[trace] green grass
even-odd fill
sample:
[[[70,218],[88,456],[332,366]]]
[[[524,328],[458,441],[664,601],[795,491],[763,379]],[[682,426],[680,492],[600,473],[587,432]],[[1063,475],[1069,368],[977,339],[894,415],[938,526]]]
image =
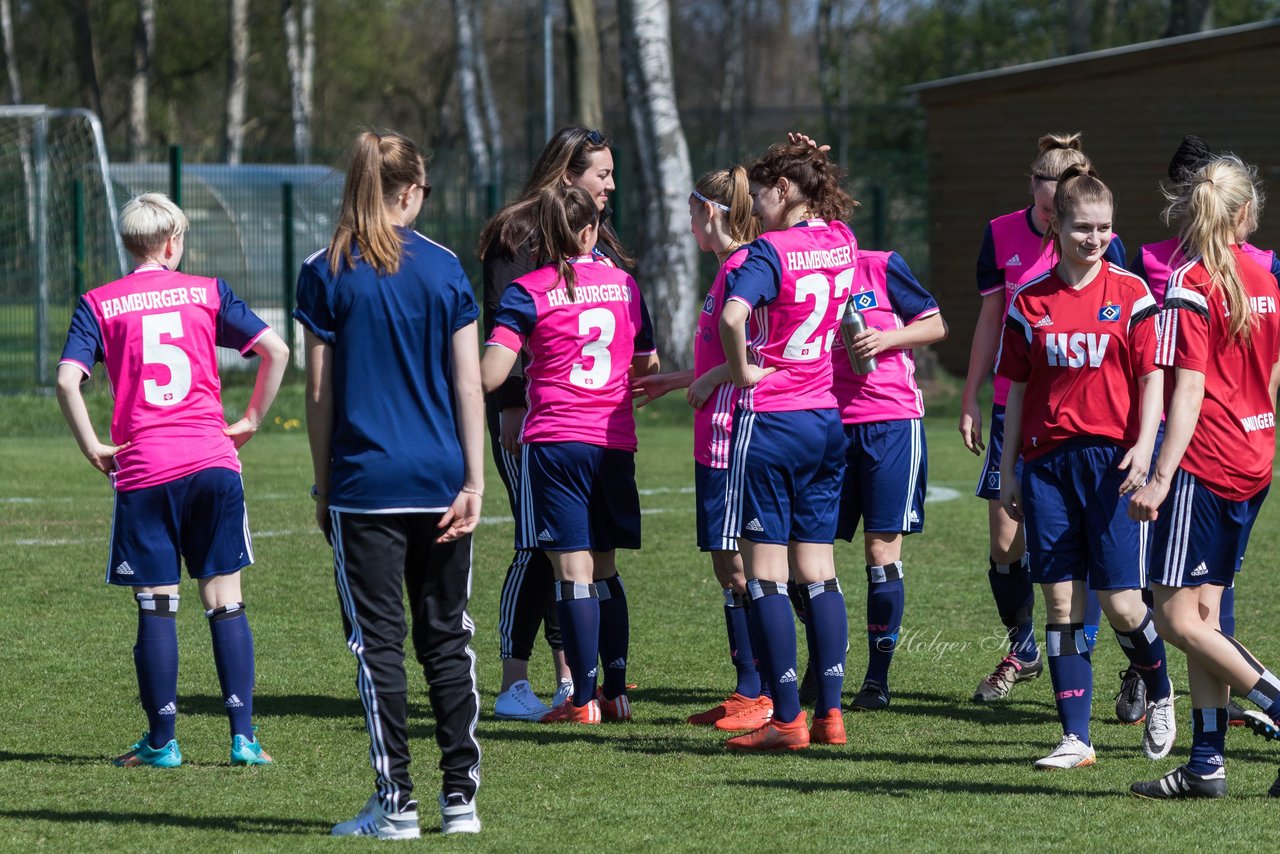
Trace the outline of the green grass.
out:
[[[632,608],[633,723],[586,729],[495,722],[489,715],[499,679],[496,632],[498,594],[510,555],[511,523],[485,523],[476,537],[474,603],[483,703],[482,836],[447,843],[475,850],[550,851],[587,846],[621,850],[850,849],[890,845],[902,850],[1029,849],[1100,851],[1137,846],[1255,850],[1280,832],[1280,811],[1263,794],[1273,778],[1280,751],[1240,730],[1228,734],[1230,798],[1213,803],[1157,804],[1126,797],[1128,783],[1161,774],[1187,753],[1189,704],[1179,702],[1179,744],[1170,760],[1152,764],[1139,753],[1140,729],[1114,723],[1111,706],[1123,655],[1105,630],[1098,650],[1094,735],[1100,765],[1077,773],[1034,773],[1030,762],[1053,747],[1059,735],[1047,677],[1020,689],[1011,702],[984,708],[967,702],[976,683],[996,661],[997,625],[985,576],[985,507],[969,495],[977,463],[959,448],[951,418],[928,422],[931,486],[955,489],[957,498],[927,506],[927,531],[906,546],[908,605],[888,713],[847,717],[850,743],[781,757],[727,754],[714,730],[686,726],[683,718],[719,700],[731,686],[719,592],[694,541],[690,432],[675,407],[642,414],[638,471],[645,510],[645,549],[620,559]],[[0,850],[257,851],[372,850],[372,844],[325,838],[331,824],[350,817],[371,791],[366,737],[332,583],[330,552],[313,525],[305,432],[272,424],[242,452],[258,563],[244,578],[258,656],[257,723],[277,766],[252,770],[227,767],[228,739],[204,620],[189,581],[178,620],[182,647],[178,732],[188,764],[176,771],[112,768],[107,762],[143,731],[131,658],[135,610],[126,593],[102,583],[111,504],[106,482],[81,459],[49,400],[0,399],[0,435],[0,561],[6,586],[0,630],[3,666],[0,694]],[[1258,523],[1239,591],[1240,636],[1266,661],[1280,661],[1271,559],[1278,547],[1280,502],[1270,502]],[[424,828],[435,826],[436,752],[421,677],[414,675],[413,770],[424,801]],[[840,544],[837,558],[856,628],[864,584],[860,549]],[[533,665],[534,685],[545,697],[553,685],[549,658],[540,642]],[[289,388],[272,414],[301,418],[301,394]],[[856,631],[847,669],[855,688],[866,658]],[[507,516],[500,482],[490,474],[488,515]],[[1171,657],[1176,688],[1186,691],[1185,667],[1176,651]]]

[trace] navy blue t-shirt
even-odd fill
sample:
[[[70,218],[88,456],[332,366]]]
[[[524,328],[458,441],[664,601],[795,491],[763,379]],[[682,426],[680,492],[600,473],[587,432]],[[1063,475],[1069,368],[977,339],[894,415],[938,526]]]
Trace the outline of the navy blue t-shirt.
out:
[[[356,254],[356,266],[331,276],[327,249],[308,258],[298,275],[296,319],[333,349],[333,387],[334,413],[329,503],[332,508],[351,512],[400,511],[442,511],[452,503],[463,483],[463,458],[456,430],[451,346],[454,333],[476,320],[479,314],[471,286],[455,254],[411,229],[400,229],[405,246],[399,271],[391,275],[380,275]]]

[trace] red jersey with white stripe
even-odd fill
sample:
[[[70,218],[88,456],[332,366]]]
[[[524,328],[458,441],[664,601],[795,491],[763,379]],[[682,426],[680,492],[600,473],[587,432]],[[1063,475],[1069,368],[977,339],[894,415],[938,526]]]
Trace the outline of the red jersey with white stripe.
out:
[[[800,411],[837,408],[832,388],[831,348],[845,300],[854,286],[857,243],[851,230],[843,223],[812,219],[783,230],[767,232],[747,247],[747,255],[739,268],[727,276],[728,298],[745,303],[753,311],[747,329],[748,356],[754,365],[778,369],[742,393],[739,406],[749,411]]]
[[[638,286],[626,272],[590,255],[572,259],[576,279],[573,299],[554,265],[545,266],[514,281],[504,292],[488,344],[504,346],[518,353],[526,345],[531,356],[526,368],[528,409],[521,436],[521,442],[577,442],[635,452],[637,444],[628,377],[634,355],[655,353],[651,329]]]
[[[734,408],[741,394],[731,381],[716,387],[703,406],[694,412],[694,456],[696,462],[714,468],[728,468],[731,428]],[[725,283],[728,272],[739,267],[747,254],[745,248],[732,253],[721,267],[706,297],[698,320],[694,345],[694,376],[699,377],[726,362],[719,332],[719,322],[725,300]]]
[[[1106,439],[1130,448],[1140,434],[1138,379],[1156,370],[1155,355],[1157,346],[1155,301],[1142,279],[1105,261],[1093,280],[1077,291],[1051,271],[1020,289],[1009,307],[997,373],[1012,382],[1026,382],[1022,411],[1022,457],[1028,461],[1042,455],[1069,439],[1087,437]]]
[[[216,346],[231,347],[246,355],[269,327],[246,307],[224,281],[172,272],[158,265],[144,265],[122,279],[95,288],[83,296],[74,314],[60,363],[74,365],[89,375],[96,360],[104,362],[115,400],[111,428],[112,443],[129,445],[116,455],[115,489],[125,491],[163,484],[208,468],[241,469],[234,444],[223,432],[226,425],[221,401]]]
[[[1187,263],[1178,252],[1180,241],[1177,236],[1160,242],[1142,246],[1133,271],[1144,278],[1158,303],[1162,306],[1169,279],[1175,269]],[[1280,260],[1273,251],[1260,249],[1246,242],[1239,245],[1241,250],[1257,264],[1274,275],[1280,275]]]
[[[1253,326],[1249,341],[1231,341],[1228,334],[1230,320],[1224,294],[1213,282],[1199,258],[1177,269],[1170,278],[1162,318],[1163,333],[1157,357],[1157,364],[1204,373],[1204,397],[1195,430],[1180,465],[1216,494],[1233,502],[1249,499],[1271,483],[1275,444],[1275,408],[1269,389],[1272,368],[1280,357],[1280,288],[1275,277],[1252,260],[1242,247],[1233,246],[1237,269],[1252,310]],[[1174,384],[1168,383],[1167,400]]]

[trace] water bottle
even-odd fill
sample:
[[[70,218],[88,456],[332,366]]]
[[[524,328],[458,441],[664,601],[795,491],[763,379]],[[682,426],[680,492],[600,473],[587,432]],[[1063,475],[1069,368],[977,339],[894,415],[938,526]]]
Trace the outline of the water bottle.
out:
[[[877,368],[877,361],[874,356],[864,359],[857,358],[854,348],[854,340],[856,336],[868,328],[863,314],[855,308],[851,297],[845,304],[840,324],[840,334],[845,351],[854,372],[860,375],[868,374]]]

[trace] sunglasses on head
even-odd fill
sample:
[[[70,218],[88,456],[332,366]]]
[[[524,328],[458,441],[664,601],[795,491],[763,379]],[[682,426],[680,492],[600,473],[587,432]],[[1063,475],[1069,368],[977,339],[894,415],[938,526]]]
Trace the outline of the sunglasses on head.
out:
[[[591,129],[593,130],[588,130],[585,136],[585,140],[596,146],[602,146],[606,144],[606,137],[598,130]]]

